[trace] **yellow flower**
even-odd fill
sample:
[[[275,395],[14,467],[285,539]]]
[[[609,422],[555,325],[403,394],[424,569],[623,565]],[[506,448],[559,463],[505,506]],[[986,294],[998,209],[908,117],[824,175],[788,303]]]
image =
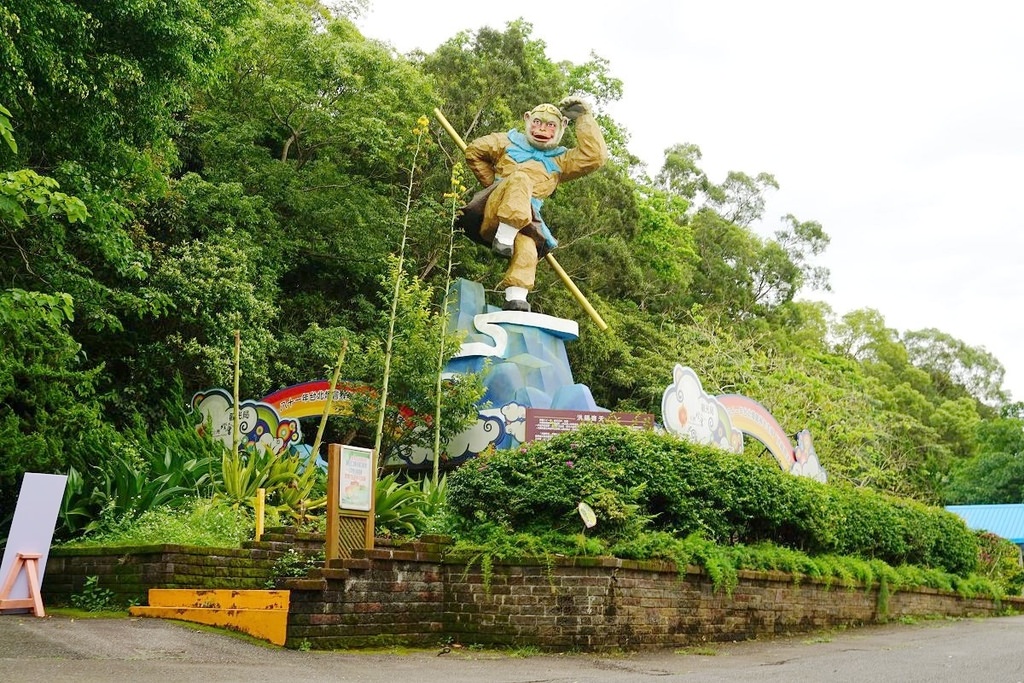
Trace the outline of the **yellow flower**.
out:
[[[426,115],[421,115],[417,120],[417,125],[424,128],[428,127],[429,123],[429,120]]]

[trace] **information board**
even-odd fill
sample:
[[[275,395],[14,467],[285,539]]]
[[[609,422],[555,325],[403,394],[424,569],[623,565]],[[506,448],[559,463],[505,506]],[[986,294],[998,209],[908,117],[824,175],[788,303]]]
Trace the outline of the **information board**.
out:
[[[350,510],[369,511],[371,507],[371,499],[375,469],[373,450],[346,445],[342,445],[341,450],[340,481],[340,508]]]
[[[526,408],[526,441],[547,441],[557,434],[576,430],[580,425],[613,422],[634,429],[654,429],[654,414],[636,413],[564,410]]]

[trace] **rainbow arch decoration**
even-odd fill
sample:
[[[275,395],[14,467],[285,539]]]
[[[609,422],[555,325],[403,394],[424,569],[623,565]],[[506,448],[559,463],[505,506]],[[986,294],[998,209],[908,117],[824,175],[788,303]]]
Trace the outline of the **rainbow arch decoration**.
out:
[[[239,405],[241,448],[259,443],[281,456],[302,443],[301,418],[321,418],[331,395],[331,415],[350,416],[362,411],[358,417],[368,420],[375,419],[378,391],[369,385],[355,382],[338,382],[332,393],[329,380],[312,380],[275,391],[258,400],[243,400]],[[212,388],[195,393],[191,402],[192,412],[202,419],[196,428],[201,432],[209,430],[212,437],[231,447],[233,423],[233,399],[231,394],[223,388]],[[416,420],[416,413],[409,407],[398,404],[397,408],[405,429],[415,428],[418,422],[430,423],[430,418],[423,416]],[[358,396],[369,400],[364,402],[353,400]]]
[[[272,406],[260,401],[243,400],[239,404],[240,449],[258,444],[267,448],[277,455],[282,455],[303,439],[299,420],[280,416]],[[220,441],[228,448],[232,448],[233,416],[233,399],[231,394],[220,387],[194,393],[191,402],[192,412],[202,418],[196,429],[202,433],[209,429],[211,437]]]
[[[816,454],[810,432],[806,428],[797,433],[795,447],[789,436],[765,406],[753,399],[737,394],[729,394],[713,396],[704,391],[701,381],[693,369],[676,363],[673,372],[673,383],[664,390],[662,402],[662,418],[664,430],[678,437],[698,443],[713,445],[731,452],[739,453],[743,452],[743,436],[749,436],[762,443],[772,455],[783,471],[823,482],[828,480]]]
[[[260,399],[262,403],[272,406],[280,417],[294,419],[320,417],[323,413],[331,393],[330,381],[324,380],[313,380],[280,389]],[[335,415],[353,415],[353,398],[360,394],[370,397],[376,396],[376,392],[370,386],[349,382],[340,382],[335,386],[331,404],[331,413]]]
[[[795,461],[794,450],[787,435],[779,423],[762,404],[748,397],[736,394],[718,395],[718,400],[724,407],[734,428],[764,444],[783,470],[790,471]]]
[[[278,390],[262,398],[260,402],[272,407],[281,418],[295,419],[321,417],[327,405],[327,400],[331,392],[330,382],[326,380],[313,380]],[[360,417],[371,421],[376,419],[378,391],[370,385],[356,382],[340,382],[335,386],[331,404],[331,415],[351,416],[359,409],[366,411]],[[403,405],[397,405],[398,414],[404,421],[406,429],[414,427],[416,414],[411,408]],[[371,400],[361,406],[353,400],[358,396],[364,397]],[[430,417],[421,416],[422,421],[429,423]]]

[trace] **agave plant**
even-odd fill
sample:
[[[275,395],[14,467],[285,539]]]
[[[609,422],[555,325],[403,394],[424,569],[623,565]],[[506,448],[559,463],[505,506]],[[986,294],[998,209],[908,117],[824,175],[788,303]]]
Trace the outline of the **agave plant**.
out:
[[[416,535],[424,528],[427,518],[427,499],[418,480],[409,480],[399,483],[399,473],[391,473],[378,480],[375,492],[375,525],[377,534],[386,536],[395,535]]]
[[[71,533],[95,531],[108,523],[132,519],[157,506],[181,504],[191,497],[210,495],[216,478],[215,458],[207,446],[190,443],[179,443],[170,432],[158,432],[149,439],[138,443],[92,444],[90,452],[92,464],[80,471],[73,466],[69,468],[67,484],[59,515],[63,531]]]
[[[318,482],[319,471],[315,464],[306,461],[298,455],[280,456],[265,448],[256,446],[235,453],[225,452],[221,461],[222,479],[215,495],[216,499],[224,501],[234,507],[244,506],[254,508],[260,488],[266,491],[266,512],[271,518],[283,516],[297,522],[305,521],[310,511],[325,507],[326,496],[314,498],[312,494]]]
[[[439,514],[447,503],[447,478],[443,476],[435,482],[431,477],[425,477],[422,481],[421,488],[425,501],[425,515],[428,517],[433,517]]]
[[[292,521],[301,523],[309,520],[313,511],[326,507],[326,494],[314,498],[313,493],[322,478],[322,473],[312,459],[307,460],[297,455],[279,458],[272,470],[270,478],[275,479],[279,474],[286,473],[294,475],[288,483],[273,490],[271,498],[278,510],[288,516]]]
[[[91,490],[83,495],[86,490],[86,482],[79,471],[70,466],[63,498],[58,516],[62,529],[72,534],[82,531],[97,517],[97,511],[91,500]]]

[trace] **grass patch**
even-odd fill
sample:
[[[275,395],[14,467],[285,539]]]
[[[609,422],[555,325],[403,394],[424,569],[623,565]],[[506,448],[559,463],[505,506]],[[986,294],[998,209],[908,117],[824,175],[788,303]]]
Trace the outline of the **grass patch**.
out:
[[[252,538],[254,531],[254,521],[243,509],[234,509],[227,505],[206,499],[189,499],[183,506],[158,506],[144,512],[137,518],[126,517],[100,532],[88,534],[61,546],[71,548],[134,546],[160,544],[174,544],[209,547],[239,547],[241,543]]]
[[[716,656],[720,653],[712,647],[706,646],[689,646],[687,647],[681,648],[674,651],[675,654],[690,656]]]
[[[127,611],[115,610],[91,611],[65,606],[52,608],[47,606],[45,609],[47,616],[60,617],[73,620],[77,619],[81,620],[104,619],[119,619],[130,618]]]

